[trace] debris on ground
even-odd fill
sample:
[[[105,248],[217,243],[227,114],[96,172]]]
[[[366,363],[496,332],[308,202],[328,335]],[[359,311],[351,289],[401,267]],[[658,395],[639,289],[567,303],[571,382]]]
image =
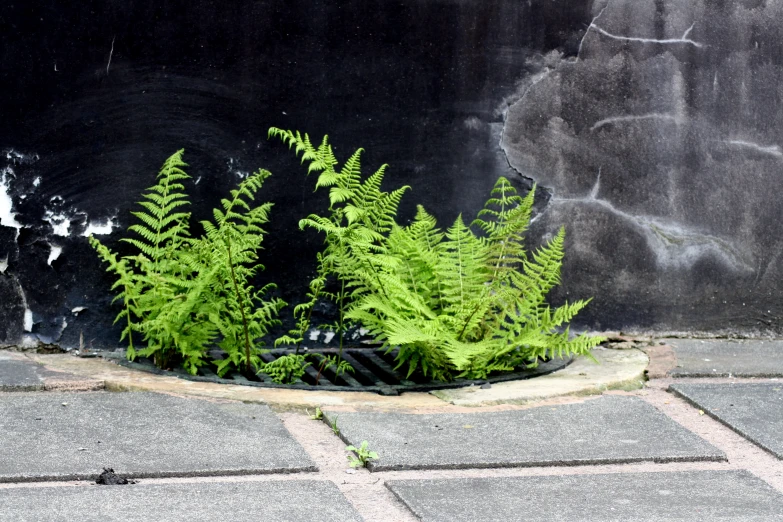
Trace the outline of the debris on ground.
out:
[[[105,485],[118,485],[135,484],[136,481],[127,479],[119,475],[114,472],[113,468],[103,468],[103,472],[101,473],[96,481],[96,484]]]

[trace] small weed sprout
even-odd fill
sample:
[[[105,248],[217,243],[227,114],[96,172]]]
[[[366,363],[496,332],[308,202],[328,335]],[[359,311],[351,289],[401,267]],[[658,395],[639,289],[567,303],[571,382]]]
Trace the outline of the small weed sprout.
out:
[[[323,418],[323,413],[320,407],[316,407],[315,410],[314,414],[310,415],[310,419],[315,420],[322,420]],[[308,414],[309,416],[309,410],[305,410]]]
[[[337,425],[337,422],[338,416],[336,415],[333,420],[330,421],[330,426],[332,430],[335,435],[339,435],[340,434],[340,430]]]
[[[330,368],[335,367],[335,375],[337,377],[346,372],[354,373],[355,371],[353,367],[346,361],[334,356],[327,356],[315,353],[317,354],[312,354],[314,357],[319,358],[319,367],[315,384],[317,385],[323,372]]]
[[[345,450],[354,452],[356,456],[350,454],[346,456],[352,468],[361,467],[366,467],[369,461],[372,460],[378,459],[378,455],[375,451],[370,451],[368,445],[368,440],[363,440],[359,448],[351,445],[346,447]]]

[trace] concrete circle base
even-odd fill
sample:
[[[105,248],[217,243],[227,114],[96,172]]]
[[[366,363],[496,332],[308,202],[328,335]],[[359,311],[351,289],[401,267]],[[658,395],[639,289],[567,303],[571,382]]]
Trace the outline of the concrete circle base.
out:
[[[584,357],[578,359],[565,369],[534,379],[493,384],[489,389],[474,387],[444,390],[429,393],[415,392],[389,397],[367,392],[353,392],[294,390],[252,387],[188,381],[168,376],[159,376],[122,367],[102,359],[84,359],[65,354],[26,354],[30,358],[52,370],[63,371],[90,381],[101,380],[109,391],[151,391],[267,404],[278,410],[296,410],[319,406],[344,407],[359,410],[448,410],[456,408],[526,403],[559,396],[596,394],[611,389],[637,389],[643,386],[648,359],[644,353],[634,348],[620,350],[598,347],[592,353],[597,362]]]

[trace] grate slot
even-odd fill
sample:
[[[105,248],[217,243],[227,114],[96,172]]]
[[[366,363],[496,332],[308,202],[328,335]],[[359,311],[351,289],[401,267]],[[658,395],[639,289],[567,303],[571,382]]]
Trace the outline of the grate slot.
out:
[[[387,384],[379,378],[376,374],[366,367],[349,353],[344,351],[343,359],[349,363],[354,369],[356,373],[349,374],[364,386],[383,386]]]
[[[380,357],[378,355],[375,351],[368,351],[354,354],[362,363],[384,379],[389,385],[414,384],[407,380],[389,364]]]

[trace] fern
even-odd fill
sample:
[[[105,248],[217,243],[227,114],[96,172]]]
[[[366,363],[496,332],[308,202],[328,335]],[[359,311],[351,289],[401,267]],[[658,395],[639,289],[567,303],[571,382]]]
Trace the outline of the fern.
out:
[[[350,325],[346,314],[353,301],[369,290],[365,283],[364,272],[377,272],[377,265],[394,261],[382,256],[386,236],[395,225],[394,221],[401,198],[410,187],[405,186],[388,193],[380,190],[387,165],[382,166],[374,173],[362,181],[361,156],[363,149],[359,149],[340,167],[326,135],[316,148],[307,134],[271,128],[268,137],[277,137],[301,155],[302,162],[309,162],[308,173],[319,172],[316,188],[329,188],[329,215],[312,214],[300,221],[300,228],[311,228],[325,234],[325,246],[318,258],[317,274],[311,285],[310,300],[296,308],[297,328],[277,340],[276,344],[299,344],[309,323],[312,305],[323,296],[337,304],[338,316],[333,324],[323,325],[335,332],[339,343],[338,362],[341,358],[345,331]]]
[[[325,246],[318,259],[318,269],[307,302],[297,307],[298,327],[277,341],[281,343],[300,343],[314,305],[321,296],[336,302],[339,314],[333,328],[339,336],[342,351],[342,335],[348,323],[361,324],[390,350],[397,349],[398,366],[407,366],[409,375],[417,370],[437,380],[450,380],[457,377],[482,378],[495,371],[508,371],[520,366],[535,365],[538,358],[575,354],[586,354],[604,339],[582,335],[572,338],[566,325],[588,302],[578,301],[552,309],[546,300],[549,291],[560,282],[564,235],[563,229],[546,245],[531,254],[523,246],[533,207],[535,187],[523,198],[505,178],[499,178],[485,206],[471,225],[481,232],[477,235],[460,217],[443,233],[434,219],[420,206],[412,224],[402,227],[395,222],[398,205],[408,186],[389,192],[380,191],[386,165],[364,180],[359,169],[362,149],[357,150],[340,168],[326,137],[315,147],[307,134],[271,128],[268,135],[280,139],[308,164],[308,173],[319,172],[316,188],[329,188],[329,215],[312,214],[300,222],[300,228],[310,227],[325,235]]]
[[[277,316],[280,310],[287,303],[276,297],[265,299],[267,293],[277,288],[274,284],[268,284],[256,291],[251,281],[258,271],[264,268],[258,261],[258,255],[265,233],[261,227],[268,222],[271,203],[251,206],[256,194],[271,174],[264,170],[260,170],[241,182],[237,189],[231,191],[231,198],[221,200],[222,209],[213,209],[213,222],[201,221],[206,234],[198,242],[194,242],[193,251],[198,252],[204,270],[214,266],[212,292],[222,305],[210,315],[210,320],[219,330],[222,337],[219,346],[228,356],[217,364],[218,374],[222,376],[232,367],[243,368],[246,374],[252,375],[261,362],[259,355],[265,351],[258,347],[257,341],[266,335],[271,327],[280,324]]]
[[[579,301],[552,309],[546,301],[547,293],[559,283],[565,233],[563,229],[546,245],[529,255],[523,243],[532,210],[533,190],[522,199],[505,178],[499,178],[492,196],[473,224],[485,233],[481,237],[464,225],[461,215],[444,235],[436,227],[435,220],[420,207],[414,222],[406,227],[394,226],[387,239],[384,255],[396,259],[397,263],[378,263],[380,274],[365,275],[364,283],[370,290],[361,295],[347,314],[347,318],[361,323],[390,349],[398,348],[398,366],[407,365],[409,375],[418,369],[435,380],[450,380],[457,377],[480,379],[496,371],[509,371],[520,366],[535,365],[538,358],[575,354],[584,355],[605,339],[583,335],[571,338],[568,328],[562,329],[588,302]]]
[[[305,374],[306,369],[311,363],[306,361],[305,356],[300,354],[289,354],[280,357],[271,362],[260,364],[259,368],[261,372],[269,376],[275,383],[282,384],[293,384]]]
[[[231,192],[231,199],[222,199],[222,209],[214,210],[214,222],[203,222],[206,235],[197,239],[191,238],[188,224],[190,215],[180,209],[189,203],[182,183],[189,178],[184,169],[182,149],[166,160],[158,176],[158,182],[146,192],[139,204],[143,210],[131,213],[140,221],[128,228],[136,237],[123,238],[139,252],[120,258],[95,238],[89,238],[100,258],[108,264],[107,270],[119,277],[111,290],[119,290],[115,298],[124,304],[115,321],[125,320],[121,340],[128,338],[127,357],[132,360],[139,355],[152,358],[157,367],[168,368],[179,361],[193,375],[205,364],[207,350],[217,343],[228,356],[217,364],[221,375],[232,365],[249,371],[259,363],[257,340],[265,335],[270,327],[278,323],[277,313],[285,303],[275,298],[264,301],[264,295],[275,286],[267,285],[256,291],[250,282],[262,266],[256,263],[264,231],[259,226],[267,222],[271,204],[250,206],[255,194],[270,173],[260,170]],[[139,333],[147,346],[138,350],[133,341],[134,332]]]

